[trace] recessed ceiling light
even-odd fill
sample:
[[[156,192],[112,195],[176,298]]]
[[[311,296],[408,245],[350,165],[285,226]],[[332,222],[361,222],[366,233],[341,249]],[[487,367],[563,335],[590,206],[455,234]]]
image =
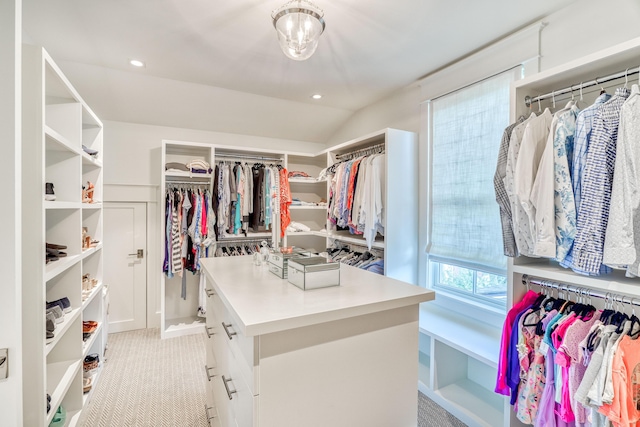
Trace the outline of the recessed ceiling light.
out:
[[[322,95],[320,94],[315,94],[311,96],[312,99],[317,100],[321,99],[322,97]]]
[[[128,62],[130,62],[130,64],[136,67],[144,67],[145,65],[145,63],[139,60],[135,59],[132,59]]]

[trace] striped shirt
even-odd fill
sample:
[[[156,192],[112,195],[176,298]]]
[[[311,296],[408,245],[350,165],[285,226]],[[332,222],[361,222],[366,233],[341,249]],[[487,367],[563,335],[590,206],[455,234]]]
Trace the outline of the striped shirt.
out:
[[[612,185],[613,172],[615,164],[617,138],[621,107],[631,92],[626,88],[619,88],[610,100],[598,108],[595,116],[591,139],[588,147],[582,182],[581,197],[577,220],[577,229],[576,236],[572,250],[572,267],[577,273],[597,274],[601,271],[603,256],[604,239],[608,220]]]
[[[502,137],[498,155],[498,159],[496,169],[494,176],[494,187],[496,195],[496,200],[500,208],[500,214],[502,229],[504,256],[517,257],[517,250],[512,223],[512,214],[510,201],[505,186],[504,179],[506,175],[507,157],[512,130],[525,119],[521,117],[517,122],[510,125],[505,129]]]

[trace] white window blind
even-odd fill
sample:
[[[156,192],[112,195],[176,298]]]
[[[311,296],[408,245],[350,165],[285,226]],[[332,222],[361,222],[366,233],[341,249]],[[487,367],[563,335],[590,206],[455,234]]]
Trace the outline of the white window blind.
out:
[[[499,209],[495,199],[493,183],[498,151],[503,131],[509,123],[509,105],[510,83],[514,80],[516,72],[510,70],[434,100],[430,102],[431,122],[432,160],[431,191],[431,230],[428,251],[431,259],[474,267],[480,267],[490,271],[505,271],[506,259],[503,254]]]

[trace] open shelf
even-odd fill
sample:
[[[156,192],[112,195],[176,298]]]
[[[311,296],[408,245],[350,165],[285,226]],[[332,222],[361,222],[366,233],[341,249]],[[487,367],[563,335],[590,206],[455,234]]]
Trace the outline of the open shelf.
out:
[[[79,308],[75,308],[69,313],[65,313],[63,322],[56,324],[56,328],[54,332],[54,338],[46,344],[45,351],[45,355],[48,355],[56,346],[64,336],[70,327],[80,314],[81,310]]]
[[[84,310],[93,300],[102,290],[103,286],[103,282],[99,282],[97,286],[93,289],[85,301],[83,301],[82,306],[82,310]]]
[[[327,206],[314,206],[306,205],[308,206],[302,205],[293,205],[289,206],[290,211],[291,210],[321,210],[325,211],[327,210]]]
[[[82,153],[75,147],[63,136],[55,130],[49,126],[45,125],[44,130],[46,142],[46,149],[49,151],[69,151],[79,155]]]
[[[48,210],[59,209],[78,209],[82,207],[82,204],[79,202],[57,201],[45,201],[44,204],[44,208]]]
[[[102,332],[103,322],[99,322],[97,327],[95,331],[94,331],[86,342],[83,342],[83,350],[82,355],[84,361],[85,356],[86,357],[90,350],[93,345],[100,334]]]
[[[51,364],[47,364],[46,381],[46,385],[51,397],[51,411],[47,414],[46,425],[50,423],[58,407],[69,389],[74,378],[78,373],[82,366],[82,360],[70,360]]]
[[[289,178],[288,180],[290,184],[326,184],[327,180],[323,179],[319,180],[315,178],[310,179],[300,178]]]
[[[207,174],[201,173],[195,173],[184,171],[165,171],[165,176],[169,181],[173,178],[190,179],[196,179],[211,180],[213,174],[205,173]]]
[[[470,380],[462,380],[435,391],[433,400],[451,412],[463,421],[471,425],[477,425],[491,427],[502,425],[504,421],[504,398],[482,387],[476,383]]]
[[[101,161],[91,156],[85,152],[84,151],[81,153],[83,166],[87,166],[91,167],[92,166],[97,168],[101,168],[103,165]]]
[[[72,256],[68,256],[61,258],[57,261],[53,261],[46,264],[45,269],[45,273],[44,280],[47,281],[51,280],[75,265],[81,260],[81,255],[74,255]]]
[[[365,239],[360,235],[353,235],[346,231],[333,231],[327,234],[328,239],[329,238],[366,247],[367,243]],[[372,244],[372,248],[385,249],[384,237],[378,235],[375,240]]]
[[[92,385],[91,390],[86,393],[83,393],[83,398],[82,396],[83,403],[83,407],[86,407],[87,404],[90,400],[95,390],[95,386],[98,382],[98,380],[102,373],[103,369],[104,369],[102,365],[100,365],[97,371],[93,376],[92,374]]]
[[[102,241],[95,246],[88,249],[83,250],[82,253],[82,259],[85,259],[90,256],[96,252],[101,250],[103,246],[103,245]]]

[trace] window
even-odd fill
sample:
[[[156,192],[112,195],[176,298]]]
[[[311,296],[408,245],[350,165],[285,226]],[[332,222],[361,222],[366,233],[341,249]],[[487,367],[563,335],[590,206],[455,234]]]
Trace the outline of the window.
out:
[[[506,258],[503,254],[502,235],[498,205],[495,200],[493,181],[498,151],[503,131],[509,125],[509,103],[510,85],[519,69],[505,72],[431,101],[429,105],[429,122],[431,157],[430,199],[429,274],[433,287],[480,303],[505,306],[507,283],[506,276]]]

